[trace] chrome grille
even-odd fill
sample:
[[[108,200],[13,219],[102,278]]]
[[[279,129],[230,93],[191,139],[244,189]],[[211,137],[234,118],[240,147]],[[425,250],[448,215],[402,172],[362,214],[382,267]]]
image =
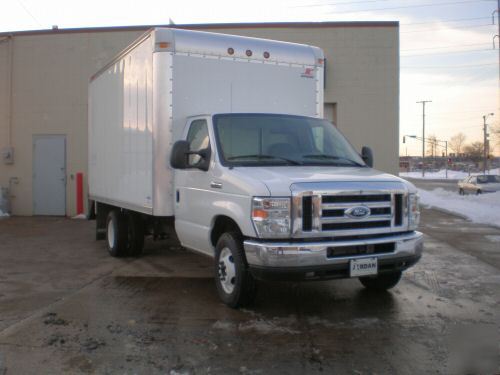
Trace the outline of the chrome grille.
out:
[[[399,232],[407,230],[407,193],[402,185],[398,183],[341,183],[297,184],[297,186],[292,185],[293,199],[293,237],[344,236]],[[356,216],[351,214],[357,209],[366,215]]]

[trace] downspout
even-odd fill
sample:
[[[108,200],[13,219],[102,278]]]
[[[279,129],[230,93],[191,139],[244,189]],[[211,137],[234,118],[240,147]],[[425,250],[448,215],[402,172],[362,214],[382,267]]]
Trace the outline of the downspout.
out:
[[[8,44],[8,53],[7,60],[8,58],[7,79],[7,104],[6,108],[7,112],[7,146],[10,147],[12,146],[12,118],[13,96],[13,36],[12,34],[0,40],[0,43],[7,42]]]

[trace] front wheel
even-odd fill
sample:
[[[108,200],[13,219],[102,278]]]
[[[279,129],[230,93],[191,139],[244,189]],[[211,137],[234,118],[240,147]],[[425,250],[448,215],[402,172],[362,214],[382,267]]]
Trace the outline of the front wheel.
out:
[[[369,290],[381,291],[390,289],[397,285],[401,278],[403,272],[400,271],[396,272],[386,273],[375,276],[360,277],[359,280],[363,286]]]
[[[256,292],[256,286],[255,281],[249,271],[245,261],[243,246],[241,236],[234,232],[229,232],[222,235],[217,243],[215,251],[215,276],[216,286],[220,299],[227,305],[233,308],[247,305],[253,302]]]
[[[459,190],[459,195],[465,195],[464,191],[461,187]]]

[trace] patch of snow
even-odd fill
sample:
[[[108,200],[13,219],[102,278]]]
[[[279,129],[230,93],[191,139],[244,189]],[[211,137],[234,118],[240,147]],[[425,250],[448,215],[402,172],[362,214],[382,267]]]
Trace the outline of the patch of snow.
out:
[[[462,216],[476,223],[488,224],[500,227],[500,192],[477,195],[469,195],[461,196],[456,192],[447,191],[441,188],[430,191],[419,189],[419,194],[421,198],[421,203],[426,206],[442,209]]]
[[[85,214],[80,214],[73,216],[72,219],[85,219],[87,218]]]
[[[446,171],[445,169],[435,172],[425,172],[425,177],[422,177],[422,173],[417,171],[411,172],[400,172],[399,175],[400,177],[405,178],[405,177],[417,179],[446,179]],[[461,180],[469,176],[468,172],[448,170],[448,180]],[[487,174],[494,175],[500,175],[500,168],[495,169],[491,169]],[[477,173],[472,173],[469,175],[482,175],[482,171]]]
[[[491,242],[500,242],[500,235],[486,235],[486,238]]]
[[[0,208],[0,219],[3,218],[8,218],[10,216],[7,212],[3,212]]]

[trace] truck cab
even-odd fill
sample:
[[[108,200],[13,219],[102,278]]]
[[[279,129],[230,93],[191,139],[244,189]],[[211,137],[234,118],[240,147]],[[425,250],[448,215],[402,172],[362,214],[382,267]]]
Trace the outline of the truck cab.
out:
[[[192,117],[188,120],[181,140],[174,144],[170,162],[175,171],[175,228],[182,245],[214,257],[217,289],[222,300],[231,306],[241,306],[252,300],[255,292],[255,279],[276,280],[317,280],[356,277],[369,289],[388,289],[397,284],[403,271],[416,263],[423,253],[422,234],[416,231],[419,220],[418,197],[415,187],[406,180],[371,169],[371,154],[366,147],[363,155],[359,155],[333,124],[321,119],[302,116],[262,113],[227,113]]]

